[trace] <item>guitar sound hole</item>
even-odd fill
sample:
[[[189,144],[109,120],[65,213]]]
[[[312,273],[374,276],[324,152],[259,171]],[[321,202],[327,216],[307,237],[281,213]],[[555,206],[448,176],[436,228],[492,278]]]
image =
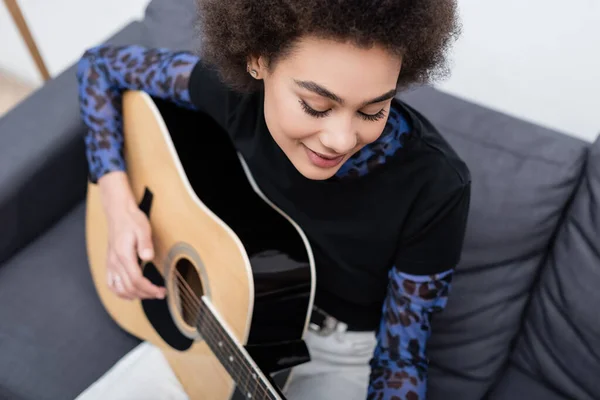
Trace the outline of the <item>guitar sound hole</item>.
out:
[[[204,292],[202,287],[202,283],[195,267],[188,259],[182,258],[175,264],[175,287],[177,288],[178,304],[180,315],[185,323],[192,328],[196,327],[199,315],[200,302]]]

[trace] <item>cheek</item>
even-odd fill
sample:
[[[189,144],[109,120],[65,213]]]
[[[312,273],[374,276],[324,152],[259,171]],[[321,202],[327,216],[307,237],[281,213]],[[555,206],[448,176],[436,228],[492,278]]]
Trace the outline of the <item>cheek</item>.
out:
[[[386,125],[386,120],[382,118],[382,121],[374,122],[361,122],[361,126],[359,130],[359,140],[361,146],[367,145],[376,141],[380,137],[384,130]]]
[[[265,117],[267,121],[267,125],[273,136],[279,139],[300,140],[311,136],[319,131],[319,125],[317,120],[307,115],[302,109],[297,96],[286,91],[269,88],[271,90],[265,90]]]

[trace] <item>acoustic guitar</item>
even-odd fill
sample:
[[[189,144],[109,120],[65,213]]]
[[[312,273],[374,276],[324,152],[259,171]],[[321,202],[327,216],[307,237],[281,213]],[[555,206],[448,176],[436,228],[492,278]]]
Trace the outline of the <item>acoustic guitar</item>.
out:
[[[154,283],[167,288],[166,299],[124,301],[109,290],[106,283],[107,225],[97,184],[88,183],[86,225],[87,252],[94,284],[104,307],[118,325],[141,340],[149,341],[160,348],[191,400],[260,399],[282,399],[294,366],[308,361],[310,357],[303,339],[308,326],[313,305],[315,286],[314,262],[309,242],[300,227],[260,192],[244,159],[235,149],[228,135],[206,114],[181,108],[138,91],[126,91],[123,98],[124,157],[132,190],[141,210],[149,217],[155,256],[151,262],[139,262],[144,276]]]

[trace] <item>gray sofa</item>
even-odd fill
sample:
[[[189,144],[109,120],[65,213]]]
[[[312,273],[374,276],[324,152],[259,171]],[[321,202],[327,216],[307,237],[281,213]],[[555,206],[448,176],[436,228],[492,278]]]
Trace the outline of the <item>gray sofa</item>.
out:
[[[400,95],[403,99],[429,117],[467,162],[473,175],[472,207],[463,257],[456,276],[448,307],[435,321],[430,346],[429,399],[492,400],[585,400],[600,399],[600,190],[600,141],[590,144],[544,128],[527,123],[426,87]],[[74,68],[69,69],[34,93],[0,120],[0,341],[0,399],[21,400],[65,400],[74,398],[139,341],[120,330],[107,315],[95,294],[86,259],[84,222],[87,169],[82,138],[84,130],[78,111],[77,89]],[[133,22],[108,41],[117,44],[137,44],[196,50],[193,0],[155,0],[150,3],[143,21]]]

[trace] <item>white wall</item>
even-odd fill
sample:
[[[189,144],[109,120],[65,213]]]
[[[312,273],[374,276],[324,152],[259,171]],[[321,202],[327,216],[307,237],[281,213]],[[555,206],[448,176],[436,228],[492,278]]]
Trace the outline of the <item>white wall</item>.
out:
[[[453,76],[439,85],[442,90],[533,122],[591,141],[600,133],[600,0],[459,0],[464,28],[463,35],[454,48],[453,59]],[[18,0],[38,42],[51,74],[55,75],[77,60],[83,50],[112,34],[128,21],[141,17],[148,0]],[[0,3],[0,68],[6,69],[39,84],[41,80],[2,3]]]
[[[96,44],[116,32],[124,25],[134,19],[140,19],[149,0],[17,0],[44,59],[51,75],[55,76],[77,60],[85,49]],[[0,68],[15,74],[29,82],[40,85],[42,80],[3,2],[0,2]]]
[[[591,141],[600,133],[600,0],[459,0],[463,22],[463,35],[454,48],[452,78],[439,85],[441,89],[499,110]]]

